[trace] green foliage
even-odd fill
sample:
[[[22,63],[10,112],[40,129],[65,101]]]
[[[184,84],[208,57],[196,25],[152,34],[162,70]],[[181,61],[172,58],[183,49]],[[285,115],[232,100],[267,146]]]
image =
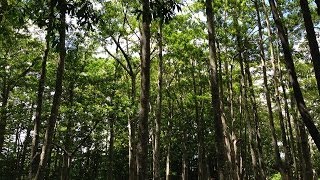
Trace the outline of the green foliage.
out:
[[[278,174],[274,174],[271,176],[271,180],[281,180],[281,176],[280,173],[276,173]]]
[[[64,149],[74,152],[71,163],[70,179],[89,179],[93,177],[97,179],[106,179],[111,168],[114,179],[128,179],[128,160],[129,144],[128,119],[136,120],[138,115],[140,88],[140,36],[141,24],[137,14],[141,13],[139,1],[120,0],[102,1],[73,0],[68,2],[68,27],[66,44],[67,52],[62,97],[55,133],[50,165],[48,172],[49,179],[59,179],[63,162]],[[163,60],[164,64],[161,132],[161,174],[164,175],[167,149],[170,145],[171,176],[181,176],[182,155],[187,155],[190,179],[196,178],[198,169],[199,122],[203,122],[204,147],[209,169],[214,173],[216,158],[216,148],[210,84],[209,80],[207,30],[203,1],[192,1],[184,2],[172,0],[156,0],[151,2],[153,21],[151,25],[151,44],[152,58],[151,69],[150,116],[149,127],[153,130],[158,92],[158,35],[159,21],[163,26]],[[222,106],[228,134],[233,134],[232,143],[237,144],[238,151],[242,153],[244,167],[248,179],[253,177],[248,138],[248,125],[253,119],[252,103],[249,98],[254,98],[257,104],[264,166],[268,179],[282,179],[275,165],[274,150],[263,86],[262,71],[256,23],[256,13],[252,1],[218,1],[214,2],[216,42],[218,63],[220,89]],[[27,178],[31,142],[24,148],[25,139],[21,138],[28,130],[33,128],[33,122],[41,65],[45,42],[43,38],[48,27],[49,11],[49,1],[2,0],[0,7],[0,74],[1,106],[3,101],[3,89],[10,87],[8,103],[5,108],[7,121],[4,149],[0,156],[0,179],[8,179],[22,174],[22,179]],[[313,69],[306,40],[299,42],[305,35],[297,2],[289,1],[278,1],[284,13],[284,22],[287,26],[293,50],[296,69],[305,99],[316,124],[319,124],[319,96],[316,88]],[[51,49],[48,57],[40,137],[41,145],[43,142],[45,129],[50,112],[55,84],[56,72],[59,56],[57,47],[59,38],[57,31],[59,27],[57,7],[59,1],[52,1],[54,5],[54,19],[50,42]],[[253,80],[254,97],[249,96],[249,88],[241,84],[240,54],[248,63]],[[270,61],[269,40],[265,29],[262,30],[266,55],[269,91],[273,94],[274,88],[272,65]],[[311,145],[313,168],[320,174],[319,152]],[[276,132],[280,143],[279,119],[274,101],[276,97],[272,96]],[[287,89],[288,80],[285,67],[281,63],[283,82]],[[114,132],[113,155],[110,154],[111,132]],[[290,87],[287,91],[290,115],[295,113],[291,110]],[[247,104],[244,104],[242,91],[247,91]],[[272,42],[276,48],[277,38],[274,32]],[[282,52],[275,48],[280,60],[283,60]],[[242,46],[237,49],[237,37],[241,40]],[[316,25],[320,18],[313,15]],[[39,27],[41,36],[34,35]],[[293,130],[294,139],[299,134]],[[152,155],[151,149],[148,157],[150,162]],[[310,4],[311,10],[315,11],[314,5]],[[22,161],[23,151],[27,157]],[[23,169],[17,168],[21,161]],[[280,99],[284,101],[282,90]],[[262,20],[265,14],[261,13]]]

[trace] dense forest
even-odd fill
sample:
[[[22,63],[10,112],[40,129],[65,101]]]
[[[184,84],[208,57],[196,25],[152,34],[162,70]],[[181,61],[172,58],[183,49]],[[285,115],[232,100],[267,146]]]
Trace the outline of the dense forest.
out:
[[[320,75],[319,35],[320,31],[320,0],[121,0],[0,0],[0,180],[23,179],[41,180],[46,179],[101,179],[114,180],[127,179],[132,180],[161,179],[206,180],[210,179],[229,180],[255,179],[316,180],[320,174]]]

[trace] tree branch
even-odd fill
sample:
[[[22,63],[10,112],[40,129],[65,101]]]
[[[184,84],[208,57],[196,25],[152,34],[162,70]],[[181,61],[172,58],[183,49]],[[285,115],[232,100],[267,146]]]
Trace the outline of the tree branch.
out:
[[[129,68],[130,72],[129,74],[132,75],[133,73],[133,71],[130,60],[131,58],[125,51],[121,46],[119,42],[118,42],[114,36],[111,36],[112,39],[120,50],[124,57]]]

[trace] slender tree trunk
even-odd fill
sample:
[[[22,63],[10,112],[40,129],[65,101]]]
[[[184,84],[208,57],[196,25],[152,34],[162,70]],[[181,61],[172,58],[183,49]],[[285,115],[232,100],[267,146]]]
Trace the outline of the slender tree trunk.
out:
[[[183,152],[182,157],[182,180],[187,180],[189,179],[188,175],[189,171],[188,173],[189,166],[188,168],[188,158],[187,151],[188,153],[187,146],[187,142],[186,144],[187,139],[187,135],[184,129],[183,136],[183,150],[182,154]]]
[[[288,125],[289,137],[288,141],[290,146],[291,154],[292,154],[291,159],[290,165],[291,165],[292,162],[295,170],[295,172],[293,175],[293,179],[298,179],[298,177],[297,173],[299,170],[297,163],[297,159],[298,155],[297,155],[295,143],[295,139],[293,135],[292,122],[291,123],[292,117],[291,119],[288,103],[288,99],[285,85],[284,80],[282,76],[282,73],[280,67],[281,66],[278,66],[280,71],[280,80],[282,88],[284,100],[285,110]],[[279,62],[278,60],[278,64],[280,65]],[[298,135],[297,137],[299,137]]]
[[[192,68],[192,78],[193,94],[193,98],[195,113],[195,117],[194,117],[197,124],[197,128],[198,148],[198,178],[199,180],[203,180],[204,176],[204,160],[203,155],[204,151],[204,147],[202,127],[202,123],[200,119],[199,112],[199,103],[197,97],[198,94],[197,89],[197,85],[195,75],[195,60],[191,60]]]
[[[108,158],[109,164],[107,178],[107,180],[112,180],[114,177],[113,171],[114,161],[114,141],[115,137],[114,130],[115,115],[113,115],[110,120],[110,132],[109,149]]]
[[[257,172],[259,179],[266,179],[265,174],[264,166],[262,149],[262,145],[260,131],[260,119],[258,115],[258,109],[256,101],[255,96],[251,74],[249,70],[249,66],[247,64],[246,66],[246,70],[248,78],[249,87],[250,97],[250,101],[253,106],[254,119],[253,126],[252,132],[253,131],[254,144],[253,142],[255,148],[253,150],[255,151],[257,160]]]
[[[217,61],[215,41],[215,36],[214,17],[212,4],[212,0],[206,0],[205,4],[206,6],[207,26],[208,30],[209,48],[209,60],[211,91],[212,101],[212,105],[214,120],[215,138],[217,154],[218,172],[219,179],[221,180],[225,179],[226,173],[225,165],[226,161],[226,154],[224,142],[223,124],[221,118],[220,103],[219,90],[219,86],[217,68]]]
[[[271,129],[272,135],[272,142],[274,149],[275,157],[275,161],[277,169],[279,170],[283,179],[286,179],[286,174],[284,169],[283,168],[282,161],[280,157],[280,152],[279,147],[277,143],[277,138],[275,130],[274,122],[273,113],[271,105],[270,90],[268,87],[267,83],[266,64],[265,59],[262,59],[263,70],[264,78],[264,87],[266,95],[267,101],[268,110],[269,116],[269,121]],[[273,62],[275,61],[275,57],[274,50],[272,42],[272,36],[270,24],[269,19],[265,3],[263,2],[262,2],[264,10],[265,17],[267,25],[268,34],[271,60]]]
[[[302,153],[304,161],[304,169],[303,179],[306,180],[313,179],[313,172],[311,160],[310,148],[308,142],[308,136],[305,129],[304,124],[303,126],[302,122],[298,122],[298,124],[300,132],[301,139]]]
[[[156,180],[160,180],[160,137],[161,129],[162,109],[162,96],[163,68],[163,58],[162,54],[163,48],[162,41],[163,37],[162,32],[163,25],[162,20],[160,20],[159,25],[159,34],[158,41],[159,55],[158,53],[159,58],[158,77],[158,89],[157,100],[156,104],[157,104],[156,112],[155,125],[154,144],[153,163],[153,179]]]
[[[139,180],[143,180],[147,179],[148,165],[147,166],[149,132],[148,127],[149,100],[150,90],[150,25],[151,21],[150,16],[150,7],[149,0],[142,0],[142,21],[141,44],[141,88],[140,101],[139,124],[139,131],[138,135],[139,139],[138,150],[138,172],[137,172]]]
[[[32,128],[30,127],[28,127],[27,130],[26,137],[23,143],[22,151],[18,168],[19,174],[18,172],[19,176],[19,179],[23,179],[27,177],[24,177],[25,171],[24,173],[25,167],[25,161],[27,153],[27,148],[29,145],[31,141],[31,138],[30,133]]]
[[[287,34],[285,33],[285,29],[280,18],[278,11],[275,4],[274,0],[269,0],[274,20],[278,30],[278,35],[281,41],[282,46],[285,60],[285,62],[289,75],[294,94],[301,117],[311,136],[318,149],[319,151],[320,149],[320,134],[316,126],[315,125],[306,105],[300,87],[297,77],[290,48]]]
[[[53,136],[60,105],[62,90],[62,84],[64,71],[64,67],[66,52],[65,44],[66,34],[66,8],[67,4],[65,0],[59,0],[59,7],[58,7],[60,14],[59,41],[59,54],[60,58],[56,75],[56,79],[55,92],[52,105],[51,112],[48,122],[45,137],[44,143],[42,147],[42,153],[41,153],[39,165],[36,176],[34,179],[38,180],[42,180],[44,176],[45,169],[47,166],[48,159],[50,155],[49,153],[52,144]]]
[[[249,133],[249,139],[251,147],[252,160],[254,169],[254,173],[256,174],[256,179],[265,179],[264,169],[263,168],[262,163],[263,165],[262,158],[262,154],[259,152],[262,152],[261,140],[260,139],[259,121],[257,102],[256,104],[255,96],[251,74],[249,68],[249,64],[246,60],[245,65],[245,73],[247,77],[248,83],[249,96],[250,104],[252,105],[253,115],[253,123],[249,122],[248,121],[249,126],[248,127],[251,134],[251,136]],[[251,137],[251,142],[250,139],[250,135]]]
[[[132,114],[134,115],[128,117],[128,121],[129,141],[129,180],[136,180],[137,178],[137,166],[136,162],[137,158],[137,147],[136,130],[137,126],[136,125],[136,119],[134,113]],[[135,107],[136,95],[136,77],[133,73],[130,75],[131,79],[131,104],[133,108]]]
[[[230,64],[230,73],[229,70],[229,65],[226,61],[225,63],[225,67],[227,83],[227,88],[229,93],[228,95],[229,107],[231,123],[231,127],[229,127],[230,130],[231,156],[233,179],[238,180],[240,177],[238,173],[239,172],[237,168],[237,150],[237,139],[236,135],[234,131],[234,125],[235,119],[234,115],[233,96],[233,82],[232,84],[233,78],[232,74],[233,70],[233,64]]]
[[[37,96],[36,109],[34,123],[32,142],[31,149],[30,164],[29,179],[31,179],[35,177],[37,170],[39,162],[39,137],[41,121],[42,107],[43,98],[44,90],[46,75],[46,66],[49,53],[50,49],[50,45],[52,28],[52,23],[54,16],[54,0],[51,0],[49,6],[50,12],[49,21],[47,29],[46,40],[46,48],[44,52],[44,55],[42,59],[41,72],[38,87]]]
[[[70,151],[71,153],[72,135],[72,127],[74,126],[72,120],[73,122],[73,115],[74,111],[73,110],[74,92],[74,82],[70,82],[68,90],[69,94],[69,100],[68,105],[70,109],[68,113],[70,114],[67,117],[67,128],[64,143],[64,144],[63,165],[61,171],[61,180],[68,180],[70,179],[69,174],[70,176],[70,170],[71,156]]]
[[[308,180],[308,179],[312,179],[313,176],[311,158],[310,149],[308,141],[308,136],[306,132],[305,127],[302,122],[298,120],[297,107],[295,106],[294,99],[294,94],[290,92],[291,102],[291,106],[296,133],[297,141],[297,149],[299,162],[300,174],[299,179]]]
[[[171,144],[171,135],[172,135],[171,131],[172,127],[173,113],[174,113],[173,110],[173,104],[171,98],[169,101],[170,114],[169,112],[168,128],[167,135],[168,143],[167,147],[166,164],[166,180],[170,180],[170,160]]]
[[[254,1],[256,11],[257,13],[257,21],[259,33],[259,45],[261,61],[263,70],[263,74],[264,90],[266,95],[267,101],[267,105],[269,117],[269,122],[271,118],[272,122],[273,120],[273,114],[271,105],[271,101],[269,91],[268,82],[266,72],[266,65],[265,60],[266,62],[265,51],[263,44],[263,35],[261,21],[260,12],[258,2],[261,2],[257,0]],[[260,172],[261,178],[265,180],[266,176],[264,169],[264,164],[262,156],[263,156],[260,133],[259,126],[258,122],[257,121],[255,126],[256,130],[256,134],[257,144],[260,156],[261,159],[259,160]],[[271,117],[270,115],[271,113]]]
[[[48,158],[47,164],[46,166],[47,170],[44,175],[44,179],[50,179],[50,177],[54,174],[52,173],[51,172],[51,165],[53,160],[53,156],[52,158],[51,153],[53,148],[51,145],[48,152],[49,157]],[[56,173],[57,177],[59,174],[60,173]],[[61,167],[61,164],[58,166]],[[57,158],[56,156],[55,158]]]
[[[170,141],[167,146],[167,150],[166,161],[166,178],[164,179],[169,180],[170,180]]]
[[[308,41],[313,64],[314,68],[315,75],[317,83],[318,90],[319,96],[320,94],[320,55],[319,48],[316,36],[314,29],[314,25],[312,19],[309,7],[308,2],[307,0],[300,0],[300,5],[303,16],[305,26],[307,34],[307,37]]]
[[[2,96],[2,103],[0,111],[0,144],[0,153],[2,153],[2,150],[4,143],[6,131],[7,119],[7,107],[9,95],[9,91],[7,87],[5,82],[4,81]]]
[[[234,178],[236,177],[234,169],[233,170],[232,165],[235,161],[235,159],[233,155],[233,149],[231,143],[231,139],[230,134],[228,131],[228,124],[226,114],[224,100],[223,102],[224,96],[224,91],[222,74],[223,74],[222,70],[222,66],[220,52],[220,47],[218,42],[216,42],[218,51],[217,53],[218,65],[218,69],[219,87],[220,105],[221,115],[221,119],[223,127],[224,140],[225,144],[226,151],[226,155],[228,162],[226,165],[228,169],[229,172],[226,172],[228,176],[228,177],[225,178]],[[204,162],[203,168],[205,168],[205,159],[204,160],[203,164]],[[204,157],[205,158],[205,154]]]
[[[286,178],[288,179],[292,179],[292,173],[290,165],[291,158],[291,154],[289,144],[288,145],[287,139],[286,130],[284,122],[284,117],[282,113],[282,108],[281,104],[282,104],[280,97],[279,89],[278,89],[280,85],[279,79],[280,75],[279,74],[279,70],[277,67],[279,55],[278,53],[278,58],[274,58],[272,59],[272,63],[274,75],[273,79],[274,79],[275,98],[278,112],[279,121],[283,146],[285,157],[285,161],[281,163],[283,167],[282,167],[285,172]]]

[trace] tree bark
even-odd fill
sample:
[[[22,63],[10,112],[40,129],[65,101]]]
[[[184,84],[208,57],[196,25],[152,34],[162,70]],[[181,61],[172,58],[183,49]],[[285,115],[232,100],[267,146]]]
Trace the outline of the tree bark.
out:
[[[248,123],[249,125],[248,127],[250,132],[249,137],[252,159],[254,169],[254,173],[257,175],[255,177],[259,179],[265,179],[264,169],[263,168],[262,163],[263,165],[262,154],[262,148],[260,136],[259,123],[260,119],[259,121],[258,109],[256,101],[255,96],[251,74],[249,67],[249,64],[246,59],[245,66],[245,73],[247,77],[248,85],[249,96],[250,104],[252,105],[253,115],[253,122],[249,121]],[[251,135],[251,139],[250,141],[250,137]]]
[[[308,136],[305,129],[304,125],[300,122],[298,122],[299,129],[301,138],[302,156],[304,160],[304,164],[303,179],[306,180],[313,179],[313,172],[311,160],[310,148],[308,142]]]
[[[281,104],[282,104],[280,97],[279,89],[278,89],[280,85],[279,78],[279,70],[276,66],[279,60],[279,59],[277,61],[277,58],[273,58],[272,61],[273,70],[274,74],[273,78],[274,82],[275,96],[276,103],[278,114],[282,140],[285,157],[285,161],[283,162],[282,163],[282,168],[284,172],[287,179],[292,179],[292,173],[290,165],[291,154],[289,145],[287,141],[287,135],[285,126],[284,121],[284,117],[282,113],[282,108]],[[279,54],[278,57],[279,58]]]
[[[187,146],[187,142],[186,144],[187,139],[187,135],[184,129],[183,136],[183,143],[182,141],[183,145],[182,160],[182,180],[187,180],[189,179],[188,175],[189,171],[188,173],[189,166],[188,168],[189,165],[188,160],[188,156],[187,151],[188,153]]]
[[[139,129],[138,138],[139,136],[138,151],[137,172],[139,180],[143,180],[147,179],[148,165],[147,167],[148,147],[149,134],[148,125],[148,121],[149,105],[150,99],[149,101],[150,89],[150,25],[151,21],[150,12],[150,7],[149,0],[142,0],[142,21],[141,44],[141,86],[140,103],[139,122],[139,126],[138,131]]]
[[[275,4],[274,0],[269,0],[274,20],[278,30],[278,35],[281,41],[282,48],[283,50],[286,67],[290,78],[290,82],[293,89],[294,94],[301,117],[311,136],[319,151],[320,151],[320,134],[317,128],[314,123],[312,118],[305,103],[303,95],[301,91],[300,87],[295,70],[294,64],[289,44],[288,37],[285,31],[285,28],[281,21],[278,11]]]
[[[9,91],[6,85],[6,82],[4,82],[3,86],[2,99],[2,103],[0,111],[0,144],[0,153],[2,153],[2,149],[4,144],[5,138],[5,134],[7,122],[7,107],[9,96]]]
[[[280,157],[280,152],[279,147],[277,143],[277,138],[275,130],[274,122],[273,113],[271,105],[271,100],[269,91],[270,91],[267,87],[267,82],[266,65],[265,60],[262,59],[263,70],[264,72],[264,77],[265,91],[267,99],[267,103],[269,115],[269,121],[271,129],[272,135],[272,143],[274,148],[275,158],[275,164],[281,175],[283,179],[286,179],[287,177],[285,170],[286,169],[283,169],[282,161]],[[275,60],[275,55],[274,48],[272,42],[272,36],[270,24],[268,15],[265,3],[263,2],[262,2],[264,10],[266,22],[267,26],[269,43],[271,60],[273,63]]]
[[[70,179],[69,174],[70,176],[71,155],[71,154],[68,153],[71,151],[72,137],[72,128],[74,125],[72,121],[73,121],[73,110],[74,92],[74,82],[70,82],[68,90],[69,93],[68,106],[70,109],[67,116],[67,128],[65,136],[64,145],[63,164],[61,171],[61,180],[68,180]]]
[[[170,110],[169,114],[168,127],[167,135],[168,143],[167,147],[166,164],[166,180],[170,180],[170,160],[171,144],[171,136],[172,122],[171,122],[173,119],[173,106],[171,98],[169,101],[169,106]]]
[[[298,156],[296,151],[295,140],[293,133],[292,124],[292,117],[291,119],[288,103],[288,98],[284,81],[280,67],[280,66],[277,67],[279,68],[280,81],[283,83],[281,83],[283,94],[285,110],[288,125],[289,137],[288,142],[290,146],[291,156],[291,161],[289,165],[293,164],[295,171],[293,174],[293,179],[297,179],[298,177],[297,173],[299,170],[297,163],[297,158]],[[278,65],[279,65],[280,65],[279,62],[278,60]],[[299,137],[298,135],[297,137]]]
[[[227,82],[227,88],[229,93],[228,95],[229,107],[231,123],[231,127],[229,127],[230,131],[231,155],[233,179],[240,179],[239,172],[237,164],[237,138],[234,129],[234,121],[235,123],[234,111],[233,98],[234,100],[233,93],[233,82],[232,84],[233,76],[232,77],[233,69],[233,64],[230,64],[230,73],[229,70],[229,66],[228,62],[225,62],[225,70]]]
[[[218,173],[218,179],[223,180],[227,174],[225,173],[226,153],[224,142],[223,124],[221,118],[220,103],[219,90],[219,86],[217,68],[217,61],[215,41],[215,36],[214,17],[212,4],[212,0],[206,0],[205,3],[206,7],[207,25],[208,31],[209,53],[209,58],[210,80],[211,85],[212,107],[214,119],[215,139],[217,153]]]
[[[313,64],[314,68],[315,75],[317,83],[318,90],[319,96],[320,94],[320,55],[319,48],[316,36],[314,29],[314,25],[312,19],[309,7],[308,2],[307,0],[300,0],[300,5],[303,16],[305,26],[307,34],[307,37],[308,41]]]
[[[114,129],[115,115],[112,115],[112,116],[110,120],[110,133],[109,148],[108,157],[109,165],[107,177],[107,180],[112,180],[114,176],[113,172],[114,160],[114,144],[115,136]]]
[[[259,41],[260,57],[262,65],[263,70],[263,74],[264,90],[266,95],[268,112],[269,116],[269,120],[270,122],[270,118],[273,122],[273,117],[271,105],[271,101],[269,91],[268,82],[266,72],[266,66],[265,59],[266,61],[265,50],[263,44],[263,35],[261,21],[260,12],[258,2],[261,2],[257,0],[254,1],[254,2],[257,15],[257,21],[259,33]],[[260,168],[260,174],[262,179],[266,179],[266,177],[263,159],[263,155],[261,142],[261,138],[259,126],[258,122],[257,121],[255,125],[256,133],[257,144],[260,156],[259,164]],[[271,113],[271,118],[270,116]]]
[[[50,49],[51,34],[53,26],[52,23],[54,16],[54,0],[51,0],[49,6],[50,11],[48,27],[47,26],[46,43],[46,47],[42,61],[40,78],[39,81],[37,94],[36,109],[34,123],[32,142],[31,149],[30,164],[29,179],[31,179],[35,177],[37,170],[39,162],[39,137],[41,121],[42,108],[44,89],[45,85],[46,73],[46,66],[49,53]]]
[[[59,39],[59,55],[60,57],[57,70],[56,76],[55,95],[54,93],[53,101],[49,118],[46,130],[44,143],[42,147],[42,151],[41,153],[40,160],[38,168],[37,173],[34,179],[38,180],[42,180],[44,176],[45,169],[46,169],[49,156],[50,149],[52,144],[53,136],[57,118],[58,116],[61,98],[62,90],[62,84],[64,71],[64,67],[66,54],[65,42],[66,38],[66,12],[67,4],[66,0],[59,0],[58,3],[58,7],[60,15]]]
[[[224,101],[224,91],[222,74],[223,74],[222,70],[222,66],[220,53],[220,49],[219,42],[217,42],[217,51],[218,49],[217,55],[218,65],[218,69],[219,87],[220,102],[221,118],[222,123],[223,127],[224,140],[226,151],[227,162],[226,166],[228,169],[226,173],[227,173],[228,177],[225,178],[234,178],[236,177],[235,168],[233,170],[232,166],[235,162],[235,159],[233,155],[234,154],[233,149],[231,143],[230,133],[228,131],[228,125],[229,127],[227,120]],[[203,167],[205,170],[205,155],[204,153],[203,161],[204,161]],[[202,127],[203,129],[203,124]]]
[[[27,153],[27,148],[29,145],[31,141],[31,138],[30,133],[32,128],[30,127],[28,127],[27,130],[26,137],[23,143],[22,151],[19,164],[18,168],[19,174],[18,172],[19,176],[18,175],[19,179],[24,179],[25,162],[26,157]]]
[[[162,56],[163,46],[162,42],[163,40],[163,36],[162,32],[163,26],[162,20],[161,19],[159,23],[158,42],[159,53],[158,55],[159,59],[158,76],[158,87],[157,91],[158,91],[156,104],[157,104],[156,112],[155,125],[154,143],[153,162],[153,179],[156,180],[160,180],[160,137],[161,129],[162,109],[162,99],[163,69],[163,54]]]

